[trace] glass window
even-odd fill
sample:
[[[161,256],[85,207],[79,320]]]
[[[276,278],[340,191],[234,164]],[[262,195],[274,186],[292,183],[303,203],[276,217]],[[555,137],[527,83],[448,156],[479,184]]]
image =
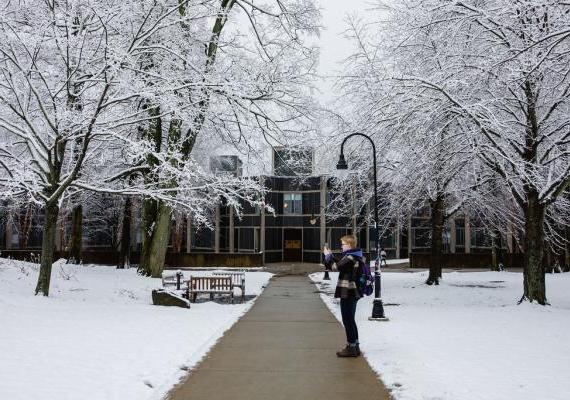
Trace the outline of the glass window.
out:
[[[197,230],[192,230],[191,235],[192,248],[197,249],[205,249],[210,250],[214,249],[214,242],[215,244],[214,235],[214,231],[206,228],[201,228]]]
[[[474,247],[488,248],[492,247],[492,240],[491,235],[487,232],[485,228],[471,228],[471,246]]]
[[[238,233],[237,237],[238,241],[238,251],[253,251],[255,248],[255,232],[254,228],[240,228],[242,229],[237,229]]]
[[[302,195],[297,193],[285,193],[284,196],[283,210],[284,214],[302,214]]]
[[[385,249],[390,248],[395,248],[395,237],[394,232],[395,228],[391,228],[384,232],[380,239],[380,244],[379,242],[380,247]],[[369,244],[371,250],[375,248],[374,227],[369,227],[369,235],[370,242]]]
[[[465,246],[465,228],[463,227],[458,227],[456,224],[456,246],[463,247]]]
[[[431,243],[431,228],[412,228],[412,248],[425,248],[430,247]]]

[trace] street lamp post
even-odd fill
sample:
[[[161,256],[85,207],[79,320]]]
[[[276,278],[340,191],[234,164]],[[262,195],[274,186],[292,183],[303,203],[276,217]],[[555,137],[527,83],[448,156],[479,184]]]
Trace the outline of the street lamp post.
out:
[[[357,132],[347,136],[343,141],[341,145],[341,150],[338,162],[336,168],[339,170],[347,170],[348,168],[344,155],[344,145],[349,138],[356,136],[360,136],[366,138],[371,143],[373,152],[373,165],[374,205],[374,224],[375,246],[376,255],[374,268],[375,274],[374,278],[375,278],[374,288],[375,296],[373,304],[372,315],[368,320],[383,321],[389,320],[385,317],[384,308],[381,296],[381,283],[380,260],[379,242],[378,219],[378,200],[377,177],[377,169],[376,148],[374,143],[370,136],[359,132]]]
[[[331,279],[329,273],[330,271],[331,273],[331,269],[329,269],[330,265],[327,266],[325,262],[325,271],[324,275],[323,280],[329,280]],[[309,218],[309,222],[311,225],[315,225],[317,221],[318,218],[322,218],[322,216],[316,216],[313,211],[310,220]],[[319,207],[319,212],[324,209],[326,209],[326,207],[320,206]]]

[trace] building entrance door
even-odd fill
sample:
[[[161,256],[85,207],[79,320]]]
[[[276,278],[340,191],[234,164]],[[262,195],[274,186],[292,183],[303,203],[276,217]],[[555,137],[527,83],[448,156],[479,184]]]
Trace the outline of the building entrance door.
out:
[[[284,229],[284,233],[283,238],[284,238],[283,249],[283,261],[291,262],[294,261],[302,261],[302,229]]]

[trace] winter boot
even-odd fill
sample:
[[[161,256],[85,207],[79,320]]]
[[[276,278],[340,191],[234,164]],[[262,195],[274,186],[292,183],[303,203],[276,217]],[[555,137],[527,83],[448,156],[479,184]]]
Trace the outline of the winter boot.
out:
[[[355,346],[347,345],[343,350],[339,351],[336,353],[337,357],[357,357],[361,354],[357,346]]]

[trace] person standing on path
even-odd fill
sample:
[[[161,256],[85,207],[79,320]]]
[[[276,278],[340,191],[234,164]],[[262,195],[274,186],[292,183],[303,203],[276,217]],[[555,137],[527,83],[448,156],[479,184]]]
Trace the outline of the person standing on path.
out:
[[[381,259],[380,263],[380,267],[383,263],[387,268],[387,254],[384,248],[380,248],[380,257]]]
[[[355,280],[359,263],[363,261],[363,254],[361,249],[357,247],[357,240],[355,236],[351,235],[346,235],[341,238],[342,252],[342,256],[336,260],[331,250],[325,247],[323,251],[325,258],[325,265],[327,269],[334,262],[339,272],[339,275],[334,297],[340,299],[340,305],[343,324],[345,328],[347,340],[347,344],[344,349],[336,353],[338,357],[357,357],[361,354],[359,346],[358,334],[358,330],[355,319],[357,303],[361,296],[357,288]]]

